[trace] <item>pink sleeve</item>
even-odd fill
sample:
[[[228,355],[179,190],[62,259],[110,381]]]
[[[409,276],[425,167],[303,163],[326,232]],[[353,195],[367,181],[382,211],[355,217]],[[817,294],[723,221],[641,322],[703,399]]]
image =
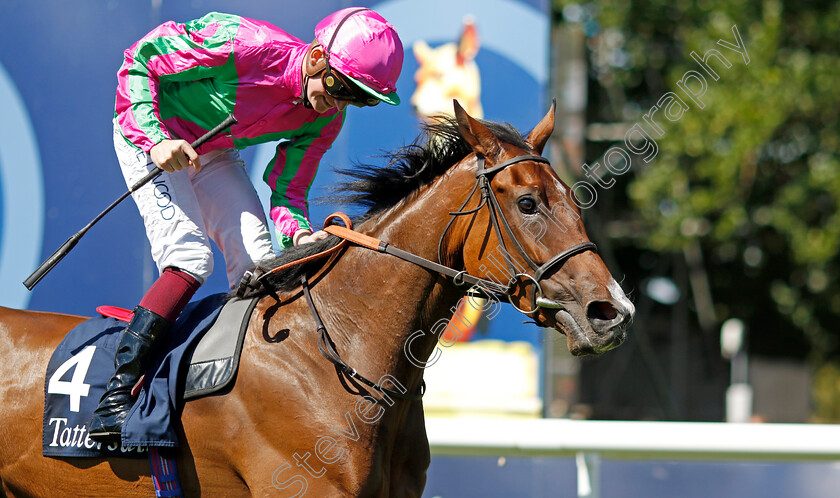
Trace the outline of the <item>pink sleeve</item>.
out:
[[[125,51],[125,60],[118,73],[118,86],[116,98],[116,118],[125,137],[135,145],[148,152],[158,142],[171,137],[162,123],[159,104],[160,82],[165,81],[188,81],[211,77],[228,62],[237,30],[236,17],[230,16],[215,18],[209,15],[187,24],[177,24],[170,21],[158,27]],[[209,95],[206,101],[215,102]]]

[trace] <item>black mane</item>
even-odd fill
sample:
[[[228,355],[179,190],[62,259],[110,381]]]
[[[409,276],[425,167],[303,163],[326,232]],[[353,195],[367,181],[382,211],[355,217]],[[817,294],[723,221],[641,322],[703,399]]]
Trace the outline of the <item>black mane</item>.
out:
[[[472,148],[462,137],[457,123],[454,118],[438,116],[436,122],[423,125],[421,135],[413,143],[384,156],[388,161],[387,166],[357,165],[352,170],[340,173],[352,180],[339,185],[336,190],[341,201],[369,208],[365,218],[395,205],[423,186],[429,183],[472,152]],[[500,141],[528,149],[523,137],[511,124],[481,121]]]
[[[422,132],[414,142],[384,156],[387,160],[387,166],[356,165],[353,169],[339,173],[350,179],[335,188],[336,196],[332,199],[347,204],[353,204],[368,208],[366,214],[354,221],[355,225],[375,214],[392,207],[435,179],[472,152],[472,148],[464,139],[454,118],[438,116],[435,122],[422,126]],[[328,239],[287,249],[276,257],[260,262],[255,269],[259,273],[322,251],[339,243],[339,238],[330,235]],[[324,259],[290,268],[279,275],[273,275],[265,279],[266,286],[277,291],[289,291],[299,286],[303,274],[311,274],[323,265]],[[480,121],[502,142],[529,149],[521,133],[508,123]],[[263,294],[270,289],[258,289],[245,295]]]

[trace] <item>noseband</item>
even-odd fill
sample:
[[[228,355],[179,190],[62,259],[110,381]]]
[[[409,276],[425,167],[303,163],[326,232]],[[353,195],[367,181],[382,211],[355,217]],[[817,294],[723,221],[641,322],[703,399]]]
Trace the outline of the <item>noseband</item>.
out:
[[[458,211],[450,213],[451,218],[440,238],[438,245],[438,261],[442,261],[442,248],[444,237],[455,220],[459,216],[475,213],[485,206],[489,209],[491,221],[510,275],[513,275],[506,286],[499,290],[500,283],[483,289],[505,297],[516,310],[525,314],[532,314],[540,308],[563,309],[562,304],[544,297],[540,283],[544,276],[552,274],[574,255],[590,250],[597,253],[597,246],[591,241],[580,243],[568,248],[541,265],[528,256],[515,236],[491,186],[492,176],[512,165],[527,161],[551,164],[545,157],[533,155],[520,155],[487,168],[485,157],[481,154],[476,154],[478,165],[475,185]],[[511,298],[513,285],[520,280],[526,280],[534,285],[535,289],[531,297],[531,310],[524,310],[515,305]],[[502,226],[519,254],[535,273],[532,275],[518,271],[502,235]],[[479,188],[481,192],[481,201],[477,207],[467,211],[462,211]],[[487,281],[481,280],[476,284],[482,287]]]
[[[451,278],[457,287],[477,287],[487,296],[493,296],[500,300],[505,297],[516,310],[525,314],[532,314],[540,308],[563,309],[562,304],[544,297],[540,283],[544,277],[551,274],[573,256],[589,250],[597,253],[597,246],[590,241],[577,244],[566,249],[540,266],[528,256],[515,236],[491,187],[492,176],[509,166],[526,161],[550,164],[548,160],[540,156],[528,155],[517,156],[487,168],[484,156],[477,153],[478,166],[475,185],[457,212],[450,212],[451,217],[439,239],[438,248],[438,261],[442,261],[442,247],[445,236],[458,216],[475,213],[485,206],[490,210],[490,219],[511,277],[507,284],[471,275],[465,270],[457,270],[395,247],[384,241],[353,231],[349,217],[339,212],[329,216],[325,222],[325,231],[344,240],[337,246],[301,260],[283,265],[258,275],[247,272],[236,294],[242,295],[248,288],[260,288],[264,279],[291,266],[340,252],[350,242],[366,248],[391,255]],[[511,298],[514,286],[519,280],[526,280],[534,285],[535,289],[531,297],[531,310],[524,310],[515,305]],[[518,271],[502,234],[503,227],[519,254],[534,271],[533,275]],[[464,211],[467,204],[480,187],[482,199],[476,208]],[[342,219],[344,226],[334,224],[334,218]]]
[[[490,210],[490,218],[511,276],[506,286],[498,282],[469,275],[465,270],[459,271],[395,247],[383,241],[354,231],[350,219],[342,213],[335,213],[326,218],[324,230],[343,239],[337,246],[299,261],[275,268],[258,276],[247,271],[237,292],[239,294],[250,288],[262,288],[262,281],[265,277],[283,270],[292,265],[340,253],[351,242],[378,252],[389,254],[427,269],[450,277],[456,286],[479,287],[487,296],[492,295],[498,299],[505,296],[515,309],[525,314],[535,313],[539,308],[562,309],[562,304],[544,297],[540,283],[542,279],[560,267],[574,255],[590,250],[597,252],[596,244],[589,242],[580,243],[568,248],[541,265],[533,261],[525,252],[512,230],[491,187],[492,175],[514,164],[528,161],[550,164],[548,160],[540,156],[528,155],[517,156],[487,168],[484,156],[477,153],[478,166],[475,185],[458,211],[450,213],[451,217],[439,239],[438,250],[438,261],[442,261],[442,248],[444,237],[458,216],[475,213],[485,206]],[[322,321],[309,292],[308,278],[304,275],[301,281],[303,292],[316,323],[320,336],[318,345],[321,353],[335,365],[338,373],[345,378],[357,381],[380,392],[399,399],[416,400],[421,398],[425,390],[425,383],[421,384],[419,392],[412,394],[387,388],[368,379],[360,374],[340,357]],[[513,286],[521,279],[525,279],[533,284],[535,288],[531,298],[531,310],[523,310],[516,306],[511,299]],[[534,275],[518,272],[502,235],[502,226],[519,254],[534,271]],[[467,211],[462,211],[480,187],[482,199],[477,207]],[[333,218],[340,218],[346,226],[334,225]],[[355,393],[345,384],[345,389],[354,394],[363,394],[363,390]]]

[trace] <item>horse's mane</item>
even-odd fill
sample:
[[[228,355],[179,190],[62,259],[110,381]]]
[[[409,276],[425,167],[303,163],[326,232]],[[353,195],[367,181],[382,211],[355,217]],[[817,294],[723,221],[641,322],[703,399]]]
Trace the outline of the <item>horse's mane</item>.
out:
[[[369,208],[365,218],[393,206],[436,178],[472,152],[472,148],[464,139],[454,118],[439,115],[434,122],[423,125],[421,133],[414,142],[384,156],[388,161],[387,166],[357,165],[354,169],[340,173],[352,180],[340,185],[338,198],[342,201],[363,206]],[[521,134],[511,124],[481,121],[500,141],[528,149]]]
[[[350,170],[339,173],[349,179],[333,189],[339,202],[366,207],[368,211],[353,223],[357,225],[375,214],[392,207],[441,175],[472,152],[472,148],[461,135],[458,125],[454,118],[437,115],[435,120],[422,126],[421,133],[415,141],[383,156],[387,159],[386,167],[358,164]],[[340,238],[331,235],[325,240],[286,249],[276,257],[258,263],[255,270],[257,274],[320,252],[339,244]],[[257,295],[273,290],[279,292],[293,290],[299,285],[303,275],[313,273],[327,261],[323,259],[293,267],[278,274],[264,278],[267,289],[261,289],[250,294]],[[525,149],[529,148],[520,132],[509,124],[480,120],[500,141]]]

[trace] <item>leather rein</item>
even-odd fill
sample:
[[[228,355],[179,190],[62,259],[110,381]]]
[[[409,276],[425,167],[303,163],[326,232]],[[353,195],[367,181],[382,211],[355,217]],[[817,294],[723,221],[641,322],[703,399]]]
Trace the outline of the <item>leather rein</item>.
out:
[[[512,230],[491,187],[492,176],[511,165],[528,161],[551,164],[545,157],[533,155],[520,155],[487,168],[484,155],[476,154],[478,165],[475,185],[457,212],[450,212],[451,218],[440,238],[438,245],[438,258],[440,262],[444,237],[458,216],[472,214],[486,206],[490,212],[490,218],[511,277],[507,285],[471,275],[464,270],[457,270],[395,247],[379,239],[354,231],[349,217],[343,213],[333,213],[325,221],[324,231],[343,239],[336,246],[316,254],[278,267],[257,276],[247,272],[237,292],[239,294],[249,287],[259,287],[267,276],[278,273],[293,266],[330,256],[335,258],[351,243],[382,253],[391,255],[450,278],[456,287],[470,286],[467,294],[473,293],[473,288],[478,287],[484,293],[498,298],[505,297],[516,310],[527,315],[537,312],[539,308],[562,309],[562,304],[543,297],[540,281],[575,255],[589,250],[597,252],[597,246],[592,242],[584,242],[571,246],[541,265],[534,262],[525,252]],[[319,349],[323,356],[333,363],[340,375],[360,382],[380,392],[395,398],[407,400],[420,400],[425,392],[425,381],[418,394],[411,394],[387,388],[368,379],[361,375],[341,358],[321,319],[310,294],[308,278],[304,275],[301,280],[303,292],[319,332]],[[531,298],[531,310],[524,310],[515,305],[511,299],[514,286],[521,278],[529,281],[535,288]],[[505,244],[502,229],[506,232],[518,253],[534,271],[533,275],[517,271],[511,255]],[[475,209],[462,211],[478,189],[481,193],[481,201]],[[335,225],[334,218],[339,218],[345,226]]]

